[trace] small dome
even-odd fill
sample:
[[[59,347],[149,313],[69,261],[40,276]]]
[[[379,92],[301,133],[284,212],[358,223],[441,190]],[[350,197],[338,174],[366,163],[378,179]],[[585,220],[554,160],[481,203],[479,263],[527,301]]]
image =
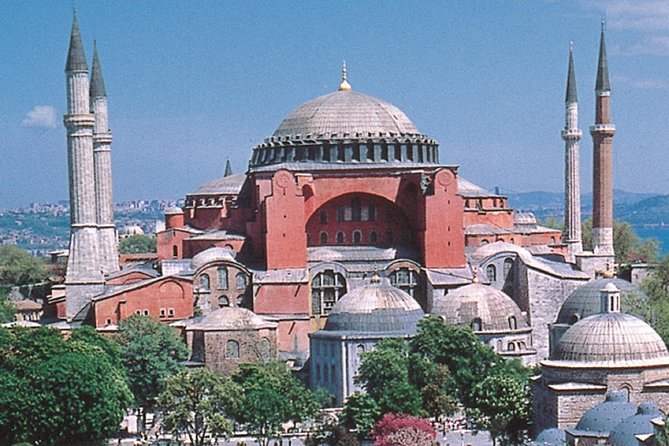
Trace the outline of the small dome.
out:
[[[480,321],[481,332],[492,331],[509,331],[529,328],[526,319],[515,302],[503,292],[493,287],[479,283],[473,283],[450,291],[447,295],[437,297],[433,304],[432,315],[441,316],[446,323],[463,326],[472,326],[472,322],[476,320]]]
[[[212,247],[195,255],[191,261],[191,266],[193,270],[197,270],[206,264],[218,261],[235,261],[235,255],[234,251],[228,248],[216,247]]]
[[[545,430],[540,433],[532,443],[537,446],[561,446],[566,445],[566,434],[563,429],[555,428],[551,428]]]
[[[325,326],[325,330],[335,331],[374,332],[379,332],[403,334],[415,334],[418,321],[424,317],[424,313],[416,301],[407,293],[390,285],[386,279],[377,283],[373,283],[356,288],[344,295],[332,308]]]
[[[597,314],[586,318],[578,322],[567,330],[558,342],[555,360],[576,361],[594,363],[620,363],[657,360],[669,361],[669,354],[664,343],[658,334],[646,323],[637,317],[622,313],[613,312]]]
[[[621,296],[621,311],[625,313],[632,313],[632,310],[626,302],[625,295],[630,294],[647,301],[647,296],[636,286],[625,280],[617,278],[601,278],[590,281],[573,291],[567,298],[563,304],[558,315],[557,323],[566,324],[572,324],[581,319],[600,313],[601,309],[600,300],[600,291],[605,288],[607,284],[613,284],[620,290]]]
[[[199,322],[187,328],[195,329],[214,330],[236,330],[249,329],[272,328],[276,328],[277,324],[267,320],[257,315],[250,310],[238,307],[223,307],[212,312],[200,320]]]
[[[179,215],[184,213],[182,208],[181,208],[177,206],[171,206],[166,208],[165,207],[164,214],[167,215]]]
[[[335,135],[339,138],[350,137],[354,138],[358,133],[362,137],[367,138],[369,133],[379,136],[379,134],[410,135],[418,135],[419,132],[409,118],[399,109],[391,104],[376,98],[357,92],[345,89],[318,97],[299,106],[288,114],[273,134],[273,138],[303,139],[307,138],[320,139],[329,139]]]
[[[606,400],[585,412],[580,419],[575,429],[591,432],[598,432],[609,433],[619,423],[623,420],[633,415],[636,411],[636,407],[627,401],[625,394],[621,391],[610,391],[606,396]]]
[[[535,215],[530,212],[522,212],[518,211],[514,213],[514,224],[519,225],[537,225],[537,221]]]
[[[640,443],[636,437],[638,435],[644,435],[653,434],[655,430],[651,420],[659,417],[663,417],[663,415],[657,406],[652,403],[646,402],[640,404],[636,413],[622,421],[613,428],[609,436],[608,444],[615,446],[638,446]]]

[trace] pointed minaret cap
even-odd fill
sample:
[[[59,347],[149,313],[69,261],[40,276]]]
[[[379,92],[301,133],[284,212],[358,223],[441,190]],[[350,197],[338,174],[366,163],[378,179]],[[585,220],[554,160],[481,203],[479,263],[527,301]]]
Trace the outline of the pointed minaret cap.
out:
[[[91,72],[90,93],[90,97],[107,97],[104,81],[100,64],[98,56],[96,43],[94,40],[94,50],[92,66]]]
[[[577,90],[576,85],[574,64],[573,57],[573,42],[570,42],[569,64],[568,69],[568,74],[566,91],[565,102],[568,103],[574,103],[578,102],[577,95]]]
[[[347,91],[351,90],[351,85],[348,83],[347,78],[347,70],[346,63],[347,62],[343,61],[342,68],[342,81],[338,88],[339,91]]]
[[[230,160],[228,158],[226,161],[226,165],[225,170],[224,177],[227,177],[233,174],[233,173]]]
[[[88,71],[87,61],[85,55],[78,25],[76,13],[75,12],[74,16],[71,34],[69,50],[65,70],[66,72],[81,71]]]
[[[606,52],[605,37],[605,22],[606,21],[602,20],[601,27],[601,35],[599,55],[597,75],[596,84],[596,92],[606,92],[610,91],[610,87],[609,78],[607,58]]]

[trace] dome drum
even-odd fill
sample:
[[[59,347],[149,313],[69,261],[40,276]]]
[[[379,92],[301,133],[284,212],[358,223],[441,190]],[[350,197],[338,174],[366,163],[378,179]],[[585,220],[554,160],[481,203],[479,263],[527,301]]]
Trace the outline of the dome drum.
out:
[[[249,167],[255,167],[283,163],[304,162],[327,163],[372,163],[379,164],[384,163],[401,162],[435,164],[439,163],[438,150],[438,144],[433,140],[423,137],[398,140],[375,139],[325,140],[314,141],[310,140],[270,141],[255,148]]]

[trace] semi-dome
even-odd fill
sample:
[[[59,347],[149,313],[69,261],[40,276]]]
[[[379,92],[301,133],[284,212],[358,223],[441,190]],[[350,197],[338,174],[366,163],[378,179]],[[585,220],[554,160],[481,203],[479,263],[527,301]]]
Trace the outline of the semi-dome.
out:
[[[276,323],[265,319],[247,309],[239,307],[223,307],[212,312],[200,320],[199,322],[188,327],[189,329],[212,330],[233,330],[250,329],[273,328],[277,327]]]
[[[235,252],[229,248],[219,247],[211,247],[195,255],[191,261],[191,267],[193,270],[197,270],[206,264],[219,261],[235,261]]]
[[[433,304],[432,315],[441,317],[448,324],[476,327],[474,331],[481,332],[505,332],[528,328],[527,321],[517,305],[511,298],[503,292],[493,287],[476,282],[469,285],[454,289],[444,296],[436,297]]]
[[[406,115],[397,107],[383,100],[352,90],[344,75],[343,80],[338,91],[320,96],[297,107],[286,116],[272,135],[255,148],[249,166],[253,170],[263,166],[287,163],[309,163],[308,169],[331,168],[333,164],[354,164],[407,163],[438,164],[438,143],[420,132]]]
[[[542,431],[531,444],[537,446],[564,446],[567,444],[566,439],[566,433],[563,429],[555,428],[550,428]]]
[[[645,402],[640,404],[635,414],[623,420],[612,429],[607,442],[612,446],[638,446],[640,443],[636,436],[653,434],[655,430],[651,420],[664,416],[656,405],[649,402]]]
[[[343,331],[363,333],[378,332],[387,333],[391,332],[400,335],[409,334],[415,334],[418,322],[425,315],[418,303],[407,293],[393,286],[386,280],[377,280],[373,279],[372,283],[354,289],[347,293],[332,307],[325,326],[325,330],[332,331]]]
[[[588,317],[578,322],[567,330],[558,343],[555,355],[555,360],[573,361],[593,363],[617,364],[643,362],[654,362],[669,363],[669,354],[663,341],[655,330],[642,320],[634,316],[616,312],[608,312]]]
[[[630,294],[646,301],[647,296],[636,286],[625,280],[613,277],[592,280],[573,291],[567,298],[563,304],[558,315],[557,323],[572,324],[579,320],[601,312],[600,297],[600,292],[607,284],[613,284],[621,291],[621,311],[628,313],[633,312],[624,295]]]
[[[580,419],[576,427],[578,430],[590,432],[609,433],[615,426],[623,420],[631,416],[636,412],[636,408],[634,404],[628,402],[625,394],[621,391],[611,391],[606,396],[606,400],[585,412]]]
[[[350,90],[341,90],[318,97],[299,106],[289,113],[280,124],[274,133],[272,137],[282,139],[286,138],[293,139],[307,138],[322,139],[349,137],[365,137],[383,135],[419,135],[419,132],[409,118],[397,107],[389,103],[371,96]]]

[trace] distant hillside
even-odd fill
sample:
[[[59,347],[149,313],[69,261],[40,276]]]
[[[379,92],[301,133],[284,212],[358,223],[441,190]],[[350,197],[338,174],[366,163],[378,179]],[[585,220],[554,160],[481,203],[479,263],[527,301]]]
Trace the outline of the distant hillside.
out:
[[[638,202],[629,204],[616,209],[616,218],[623,220],[628,221],[636,225],[644,225],[669,224],[669,195],[660,195],[644,199]]]

